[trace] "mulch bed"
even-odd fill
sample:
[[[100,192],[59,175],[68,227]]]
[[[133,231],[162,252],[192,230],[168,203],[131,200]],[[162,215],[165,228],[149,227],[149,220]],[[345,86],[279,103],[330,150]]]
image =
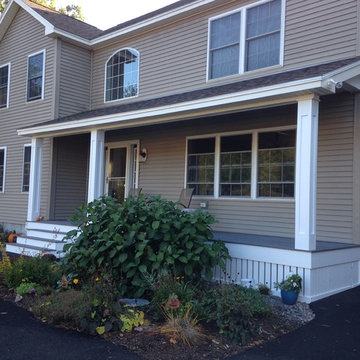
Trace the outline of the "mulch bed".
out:
[[[204,335],[196,345],[190,347],[185,345],[180,341],[174,344],[170,342],[170,336],[161,333],[159,327],[155,325],[141,327],[130,333],[110,333],[104,335],[104,339],[123,346],[132,351],[149,360],[186,360],[206,358],[210,360],[221,359],[243,352],[252,347],[274,339],[298,328],[315,317],[308,304],[298,303],[292,306],[284,305],[279,298],[269,296],[268,300],[272,306],[274,311],[274,315],[262,321],[260,334],[256,337],[247,346],[233,345],[219,335],[217,331],[209,325],[204,325],[203,330]],[[26,295],[17,305],[29,310],[37,303],[42,301],[40,297],[30,295]],[[14,292],[4,287],[0,287],[0,298],[9,301],[14,301],[15,297]]]

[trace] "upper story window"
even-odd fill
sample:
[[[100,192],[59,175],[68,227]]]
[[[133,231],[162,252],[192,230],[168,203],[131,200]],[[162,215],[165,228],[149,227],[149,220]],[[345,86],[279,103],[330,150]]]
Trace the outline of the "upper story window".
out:
[[[10,64],[5,64],[7,65],[0,66],[0,108],[4,108],[9,107],[9,92],[10,72]]]
[[[139,52],[129,48],[120,50],[110,57],[106,64],[105,98],[106,102],[138,96],[139,64]]]
[[[282,0],[272,0],[258,5],[246,7],[227,15],[210,20],[209,45],[209,79],[214,79],[276,65],[281,63],[281,44]]]
[[[0,193],[5,191],[5,178],[6,160],[6,147],[0,147]]]
[[[45,50],[38,53],[28,56],[28,63],[27,86],[27,101],[31,101],[39,99],[43,99],[44,95],[44,72],[45,68],[44,64],[45,58]]]

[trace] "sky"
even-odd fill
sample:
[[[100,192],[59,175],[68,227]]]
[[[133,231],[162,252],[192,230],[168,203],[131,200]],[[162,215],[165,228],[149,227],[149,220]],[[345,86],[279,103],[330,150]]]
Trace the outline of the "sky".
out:
[[[56,7],[63,7],[70,4],[78,5],[82,7],[83,14],[86,22],[103,30],[109,28],[125,21],[129,20],[167,5],[176,2],[175,0],[100,0],[56,0],[55,3]]]

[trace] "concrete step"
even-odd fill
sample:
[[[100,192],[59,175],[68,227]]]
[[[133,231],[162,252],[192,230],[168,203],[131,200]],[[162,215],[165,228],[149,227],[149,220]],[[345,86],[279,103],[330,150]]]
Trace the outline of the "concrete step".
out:
[[[64,237],[65,237],[67,233],[56,231],[51,231],[39,229],[27,229],[26,234],[27,237],[33,237],[37,238],[53,240],[62,241]]]
[[[66,242],[50,239],[39,238],[26,235],[27,236],[18,236],[16,242],[19,246],[20,245],[28,246],[26,245],[38,247],[44,249],[59,251],[62,251],[63,247],[66,243]]]
[[[54,250],[45,249],[40,247],[27,245],[24,245],[16,243],[9,243],[7,244],[6,245],[6,251],[10,253],[23,255],[26,256],[37,256],[47,254],[51,254],[59,258],[59,254]]]
[[[47,231],[53,233],[61,233],[65,234],[70,231],[76,229],[76,227],[68,224],[55,223],[49,222],[44,222],[38,221],[40,222],[27,222],[26,225],[26,230],[40,230]]]

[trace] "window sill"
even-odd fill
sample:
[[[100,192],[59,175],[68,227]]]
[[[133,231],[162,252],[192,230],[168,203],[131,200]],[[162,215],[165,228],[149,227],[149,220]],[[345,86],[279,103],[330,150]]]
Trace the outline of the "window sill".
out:
[[[284,67],[283,66],[282,64],[279,64],[275,65],[264,68],[253,70],[226,76],[213,79],[207,78],[206,83],[211,84],[221,83],[221,82],[225,81],[229,82],[232,80],[248,80],[267,75],[271,75],[268,73],[274,70],[280,70]]]
[[[214,201],[223,201],[221,200],[229,201],[260,202],[278,202],[291,203],[295,203],[295,199],[293,198],[263,198],[257,197],[259,198],[241,197],[218,197],[216,198],[212,196],[206,196],[194,195],[193,198],[195,200],[204,200],[202,199],[209,201],[209,200]]]

